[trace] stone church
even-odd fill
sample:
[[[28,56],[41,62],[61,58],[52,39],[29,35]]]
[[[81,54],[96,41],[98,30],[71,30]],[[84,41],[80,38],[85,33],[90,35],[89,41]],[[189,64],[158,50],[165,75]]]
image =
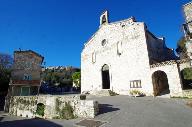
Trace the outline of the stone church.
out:
[[[174,54],[174,50],[167,47],[165,43],[165,37],[158,37],[151,33],[147,26],[144,22],[139,22],[133,17],[123,20],[115,22],[109,22],[108,12],[106,10],[100,17],[100,24],[99,28],[85,44],[81,54],[81,93],[102,94],[110,90],[119,94],[130,95],[131,91],[139,91],[144,94],[148,96],[156,96],[161,95],[166,92],[168,96],[188,96],[190,93],[192,96],[192,92],[184,90],[186,88],[192,89],[191,85],[186,87],[182,83],[181,77],[182,77],[181,73],[184,68],[191,67],[191,60],[178,60],[178,57]]]

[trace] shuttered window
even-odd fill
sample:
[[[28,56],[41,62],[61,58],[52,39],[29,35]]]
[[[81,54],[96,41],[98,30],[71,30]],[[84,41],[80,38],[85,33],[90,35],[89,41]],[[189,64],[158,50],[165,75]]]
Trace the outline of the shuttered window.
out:
[[[96,53],[94,51],[92,54],[92,63],[95,63],[96,61]]]
[[[120,55],[122,54],[122,42],[118,42],[117,45],[117,54]]]
[[[130,88],[142,88],[141,84],[141,80],[132,80],[134,81],[130,81]]]

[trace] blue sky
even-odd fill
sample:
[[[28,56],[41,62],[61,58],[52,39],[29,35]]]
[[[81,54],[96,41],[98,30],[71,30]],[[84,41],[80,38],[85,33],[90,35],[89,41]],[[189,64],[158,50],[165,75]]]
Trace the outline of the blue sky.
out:
[[[182,9],[182,5],[190,1],[191,0],[0,0],[0,52],[7,53],[12,55],[14,50],[18,50],[20,48],[23,50],[31,49],[39,53],[45,57],[46,66],[57,66],[59,65],[80,67],[80,55],[84,44],[99,27],[99,15],[105,10],[109,10],[109,20],[112,22],[128,18],[132,16],[136,17],[137,21],[142,21],[146,23],[150,31],[157,36],[165,36],[167,46],[171,48],[176,48],[176,44],[178,40],[182,35],[181,26],[184,21]]]

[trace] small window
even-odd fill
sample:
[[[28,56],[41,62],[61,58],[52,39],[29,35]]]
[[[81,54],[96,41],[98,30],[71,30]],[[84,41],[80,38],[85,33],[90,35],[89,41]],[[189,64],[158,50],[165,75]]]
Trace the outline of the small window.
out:
[[[117,54],[120,55],[122,54],[122,44],[123,43],[119,42],[117,44]]]
[[[32,76],[27,74],[24,74],[23,80],[32,80]]]
[[[103,39],[102,42],[102,46],[106,45],[106,39]]]
[[[37,95],[38,93],[38,87],[37,86],[33,86],[31,87],[30,88],[30,95]]]
[[[134,81],[130,81],[130,88],[142,88],[141,84],[141,80],[132,80]]]
[[[30,95],[30,87],[24,87],[26,86],[22,87],[21,86],[21,91],[20,95],[22,96],[26,96]]]

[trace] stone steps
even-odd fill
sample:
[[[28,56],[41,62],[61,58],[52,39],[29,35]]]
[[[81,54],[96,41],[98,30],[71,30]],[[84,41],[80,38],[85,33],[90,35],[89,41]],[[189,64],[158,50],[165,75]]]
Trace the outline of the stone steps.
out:
[[[98,96],[110,96],[108,88],[107,90],[103,90],[95,91],[92,93],[91,94]]]

